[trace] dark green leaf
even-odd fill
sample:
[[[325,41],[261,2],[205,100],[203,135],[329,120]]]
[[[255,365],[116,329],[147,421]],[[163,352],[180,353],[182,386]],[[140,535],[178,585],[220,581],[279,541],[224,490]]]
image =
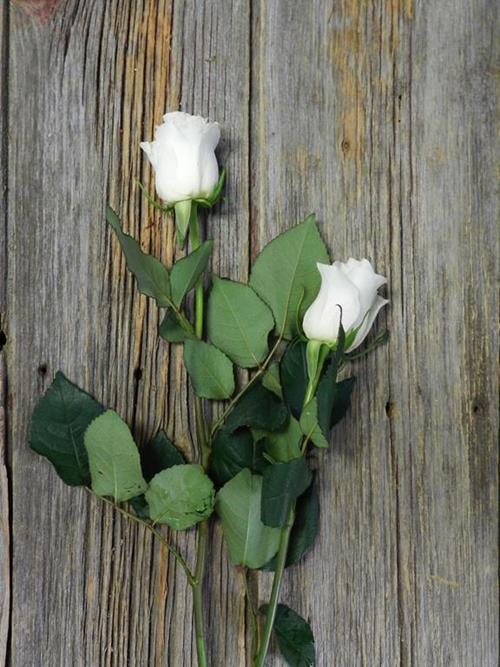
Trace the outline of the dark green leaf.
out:
[[[340,353],[336,353],[326,368],[318,385],[316,397],[305,406],[300,418],[300,425],[305,436],[309,435],[313,443],[318,447],[328,447],[331,427],[345,415],[350,402],[350,395],[355,380],[351,378],[340,383],[336,383],[337,372],[340,359]]]
[[[298,419],[300,416],[308,383],[308,376],[306,352],[306,343],[296,339],[289,343],[280,362],[280,378],[284,401],[294,416]]]
[[[355,377],[351,377],[336,383],[335,391],[335,395],[333,403],[333,408],[331,414],[331,427],[334,426],[343,419],[349,408],[351,400],[351,396],[354,386],[356,378]]]
[[[160,336],[165,340],[172,343],[181,343],[188,339],[195,340],[196,336],[182,327],[174,310],[168,309],[160,325],[159,330]]]
[[[195,391],[198,396],[211,399],[224,399],[230,397],[234,390],[234,373],[232,363],[225,354],[212,345],[198,340],[186,340],[184,346],[184,362]]]
[[[149,511],[149,507],[146,501],[144,494],[139,495],[135,496],[128,501],[129,504],[133,509],[136,515],[140,518],[146,520],[150,519]]]
[[[197,249],[185,257],[176,262],[172,268],[170,277],[172,300],[175,306],[179,307],[184,297],[195,285],[198,279],[205,270],[207,266],[213,246],[213,241],[209,240],[200,245]]]
[[[319,529],[319,499],[314,480],[307,490],[297,499],[295,519],[291,533],[287,555],[286,568],[300,561],[303,556],[307,553],[312,546],[314,542]],[[276,556],[265,567],[266,570],[274,571],[276,563]]]
[[[170,284],[168,271],[164,265],[158,260],[152,256],[143,252],[138,242],[122,230],[118,216],[109,206],[107,209],[107,221],[115,232],[119,241],[125,257],[128,269],[136,277],[138,289],[142,293],[155,299],[160,307],[166,307],[170,301]]]
[[[160,472],[153,477],[145,494],[146,500],[149,506],[151,519],[156,523],[165,524],[176,530],[183,530],[209,517],[213,511],[215,499],[214,485],[199,464],[184,464],[174,466]]]
[[[214,344],[224,352],[240,367],[249,368],[257,366],[266,356],[268,352],[268,336],[274,325],[273,317],[268,307],[248,285],[214,276],[214,283],[209,297],[207,326],[209,337]]]
[[[276,361],[269,366],[269,367],[262,377],[262,385],[267,389],[271,391],[281,399],[283,399],[283,394],[280,381],[280,372],[279,365]]]
[[[265,525],[275,527],[283,527],[287,523],[291,508],[296,498],[303,494],[312,481],[312,474],[305,459],[301,457],[284,463],[276,463],[269,466],[263,471],[261,518]]]
[[[286,424],[288,416],[288,412],[286,408],[276,395],[264,388],[259,382],[255,382],[236,404],[226,421],[225,430],[232,431],[242,426],[269,431],[274,431],[279,429]]]
[[[318,423],[326,440],[329,439],[331,425],[332,413],[336,392],[336,384],[337,368],[334,359],[327,367],[318,385],[316,394],[317,406],[317,413]]]
[[[110,496],[116,501],[125,501],[145,491],[147,484],[142,475],[138,450],[127,425],[115,411],[107,410],[90,424],[84,435],[84,443],[87,451],[93,492],[100,496]]]
[[[271,559],[278,550],[281,531],[277,528],[272,528],[264,525],[260,518],[262,476],[258,475],[252,475],[248,469],[244,469],[222,487],[217,495],[216,508],[222,524],[224,536],[228,549],[231,561],[235,565],[243,565],[255,569],[259,568]]]
[[[69,381],[62,372],[57,372],[53,383],[37,404],[33,414],[29,441],[31,449],[45,457],[52,463],[61,479],[68,485],[89,485],[90,479],[87,452],[84,445],[84,433],[89,424],[106,409],[88,394]]]
[[[247,468],[254,472],[261,472],[267,464],[262,456],[264,446],[262,442],[255,442],[251,432],[246,427],[231,433],[223,429],[219,430],[212,446],[211,459],[211,469],[212,475],[218,485],[221,486],[231,479],[243,469]]]
[[[271,308],[276,322],[275,331],[277,335],[283,334],[285,338],[290,339],[296,334],[296,315],[299,308],[302,314],[317,295],[321,280],[316,266],[317,262],[329,263],[328,254],[317,228],[313,214],[302,223],[290,229],[277,237],[264,248],[256,260],[251,274],[250,285]]]
[[[292,459],[301,457],[300,444],[303,435],[299,423],[291,414],[285,426],[278,430],[273,432],[261,431],[255,431],[261,439],[262,438],[266,452],[277,462],[286,462]]]
[[[163,431],[159,431],[153,439],[141,448],[141,464],[144,477],[148,483],[156,473],[175,465],[184,464],[185,460],[182,454],[168,438]]]
[[[315,663],[315,650],[313,634],[309,625],[304,619],[286,605],[278,604],[273,628],[277,638],[279,648],[284,658],[290,667],[314,667]],[[261,613],[266,614],[268,610],[268,605],[265,605],[260,608]]]

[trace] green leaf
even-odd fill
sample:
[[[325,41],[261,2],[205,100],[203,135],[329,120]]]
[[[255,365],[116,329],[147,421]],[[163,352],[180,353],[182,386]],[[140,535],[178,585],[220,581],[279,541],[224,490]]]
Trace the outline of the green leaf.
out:
[[[239,427],[244,426],[255,429],[261,429],[267,431],[275,431],[284,426],[288,418],[288,412],[286,408],[276,395],[264,388],[260,382],[255,382],[238,401],[229,415],[225,424],[225,430],[232,431]]]
[[[316,396],[304,409],[299,423],[305,435],[311,433],[311,440],[317,447],[327,447],[331,429],[345,414],[350,404],[350,396],[354,383],[354,377],[338,383],[336,381],[339,358],[335,356],[326,369],[318,385]]]
[[[261,517],[264,524],[275,527],[282,527],[286,525],[293,502],[307,489],[312,480],[312,474],[305,459],[301,457],[284,463],[276,463],[269,466],[265,469],[263,475]]]
[[[176,530],[186,529],[207,518],[212,514],[214,508],[215,496],[213,483],[199,464],[184,464],[174,466],[160,472],[153,477],[146,492],[145,497],[150,509],[150,517],[155,523],[166,524]]]
[[[327,448],[329,444],[328,440],[325,436],[318,422],[318,406],[317,399],[313,398],[303,409],[300,419],[300,426],[304,435],[310,438],[314,445],[320,448]]]
[[[300,416],[308,383],[308,376],[306,350],[307,345],[297,338],[289,343],[280,361],[280,379],[285,403],[289,408],[293,415],[298,419]]]
[[[182,454],[168,438],[163,431],[160,431],[151,441],[141,448],[141,464],[144,477],[148,482],[159,472],[175,465],[184,464],[185,460]]]
[[[115,232],[119,241],[126,260],[127,266],[130,272],[136,277],[138,289],[142,293],[155,299],[159,307],[166,307],[170,302],[170,284],[168,271],[164,265],[154,257],[142,251],[138,242],[122,230],[118,216],[109,206],[106,215],[108,222]]]
[[[260,518],[262,477],[258,475],[252,475],[248,469],[244,469],[222,487],[217,495],[216,509],[222,523],[223,530],[231,561],[234,565],[242,565],[256,569],[268,562],[277,552],[279,545],[281,531],[277,528],[272,528],[264,525]]]
[[[286,568],[300,561],[312,546],[318,533],[319,527],[319,498],[314,481],[309,487],[297,500],[296,507],[295,520],[291,531],[286,561]],[[276,564],[276,556],[265,566],[264,570],[274,571]]]
[[[213,241],[209,240],[200,245],[197,249],[185,257],[176,262],[172,268],[170,277],[172,300],[175,306],[179,307],[184,297],[195,285],[198,279],[206,269],[213,246]]]
[[[139,495],[135,496],[128,501],[129,504],[133,509],[136,515],[140,518],[146,520],[150,519],[149,511],[149,507],[146,501],[144,494]]]
[[[333,403],[333,408],[331,414],[331,427],[332,427],[342,420],[350,406],[351,396],[354,386],[356,378],[355,377],[351,377],[336,383],[334,400]]]
[[[268,336],[274,325],[273,317],[268,307],[249,286],[214,276],[214,283],[209,297],[207,318],[208,334],[212,342],[225,353],[239,366],[245,368],[251,368],[257,366],[266,356],[268,352]]]
[[[314,667],[315,663],[315,653],[314,636],[308,623],[294,611],[285,605],[278,604],[273,628],[277,638],[279,648],[284,658],[290,667]],[[260,609],[260,613],[267,614],[268,609],[268,605],[263,605]]]
[[[50,387],[37,404],[33,413],[29,441],[31,449],[48,459],[53,465],[60,478],[68,485],[89,485],[90,479],[87,452],[84,445],[84,433],[89,424],[106,409],[84,391],[71,382],[59,371]]]
[[[283,394],[281,385],[280,380],[280,374],[279,365],[277,362],[273,362],[268,368],[264,374],[262,378],[262,385],[267,389],[273,392],[277,396],[281,399],[283,399]]]
[[[172,343],[181,343],[188,339],[195,340],[196,338],[195,334],[182,327],[176,313],[170,308],[166,313],[164,318],[160,324],[159,331],[160,336],[165,340]]]
[[[263,440],[266,452],[276,461],[284,462],[301,457],[300,444],[303,435],[299,423],[291,414],[286,425],[280,429],[274,432],[258,431]]]
[[[238,474],[243,468],[248,468],[253,472],[261,472],[267,464],[262,455],[264,447],[262,442],[255,442],[251,432],[244,428],[231,433],[223,429],[218,432],[213,442],[211,456],[211,472],[217,484],[221,486]]]
[[[125,501],[143,492],[147,485],[142,475],[138,450],[127,425],[114,411],[108,410],[93,421],[87,429],[84,436],[84,442],[88,455],[93,492],[100,496],[110,496],[116,501]]]
[[[328,253],[317,229],[314,215],[310,215],[305,221],[280,235],[268,244],[259,255],[252,270],[250,285],[270,307],[275,319],[275,331],[277,335],[283,334],[284,338],[291,339],[296,333],[296,315],[300,305],[301,314],[306,310],[316,296],[320,286],[321,278],[316,266],[316,262],[329,263]]]
[[[225,354],[212,345],[201,341],[186,340],[184,347],[184,362],[191,379],[194,390],[198,396],[211,399],[225,399],[231,396],[235,389],[233,366]]]

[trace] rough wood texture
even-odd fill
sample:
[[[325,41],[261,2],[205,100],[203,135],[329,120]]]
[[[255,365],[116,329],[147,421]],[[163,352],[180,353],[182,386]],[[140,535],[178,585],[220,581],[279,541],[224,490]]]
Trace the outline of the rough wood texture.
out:
[[[123,214],[125,227],[168,263],[175,257],[171,225],[149,209],[134,183],[136,177],[149,183],[152,176],[138,148],[139,140],[150,137],[164,110],[180,108],[219,120],[223,128],[221,160],[229,169],[227,200],[210,219],[209,232],[217,241],[215,265],[221,274],[244,280],[251,260],[268,240],[314,209],[335,258],[366,255],[388,276],[391,305],[384,316],[392,334],[390,344],[357,366],[358,383],[351,415],[336,431],[331,452],[319,455],[322,511],[321,536],[307,561],[287,572],[283,596],[314,625],[319,667],[366,665],[492,667],[497,664],[497,389],[494,367],[498,243],[494,131],[498,33],[497,3],[486,0],[426,2],[395,1],[191,0],[16,0],[3,5],[0,34],[2,64],[1,107],[0,327],[8,339],[0,354],[0,663],[17,667],[161,665],[176,667],[195,665],[190,593],[177,567],[148,537],[78,491],[64,487],[49,466],[27,449],[27,430],[32,408],[58,368],[127,418],[140,439],[162,426],[189,449],[191,415],[179,350],[157,341],[157,309],[137,293],[102,217],[107,199]],[[243,667],[248,656],[248,622],[241,581],[227,562],[217,527],[211,537],[212,564],[206,591],[212,665]],[[193,555],[194,534],[174,536],[178,546]],[[259,575],[252,583],[264,599],[269,589],[269,575]],[[275,654],[268,665],[283,664]]]

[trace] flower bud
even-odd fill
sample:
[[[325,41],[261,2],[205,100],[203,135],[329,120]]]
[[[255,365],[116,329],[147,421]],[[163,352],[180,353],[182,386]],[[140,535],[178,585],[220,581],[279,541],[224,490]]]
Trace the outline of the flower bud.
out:
[[[148,157],[154,169],[158,196],[169,205],[188,200],[209,198],[218,183],[219,173],[215,150],[220,138],[220,131],[218,123],[212,123],[199,116],[195,116],[182,112],[172,112],[164,115],[162,124],[156,127],[154,141],[139,144]]]
[[[317,264],[322,280],[318,295],[306,312],[303,321],[303,331],[309,339],[323,342],[332,346],[336,343],[339,330],[340,321],[342,316],[342,325],[346,333],[346,352],[350,352],[359,346],[367,335],[379,311],[388,301],[377,294],[378,288],[387,282],[386,278],[375,273],[368,259],[357,260],[350,258],[346,263],[337,261],[331,265]]]

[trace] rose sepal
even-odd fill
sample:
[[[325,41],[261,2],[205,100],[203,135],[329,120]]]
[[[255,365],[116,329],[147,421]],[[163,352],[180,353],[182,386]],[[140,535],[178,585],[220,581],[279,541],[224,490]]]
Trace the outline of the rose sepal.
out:
[[[223,168],[221,171],[218,181],[214,189],[210,195],[205,198],[195,198],[194,201],[199,205],[204,208],[210,208],[218,202],[221,197],[222,190],[224,186],[226,174],[226,170]]]

